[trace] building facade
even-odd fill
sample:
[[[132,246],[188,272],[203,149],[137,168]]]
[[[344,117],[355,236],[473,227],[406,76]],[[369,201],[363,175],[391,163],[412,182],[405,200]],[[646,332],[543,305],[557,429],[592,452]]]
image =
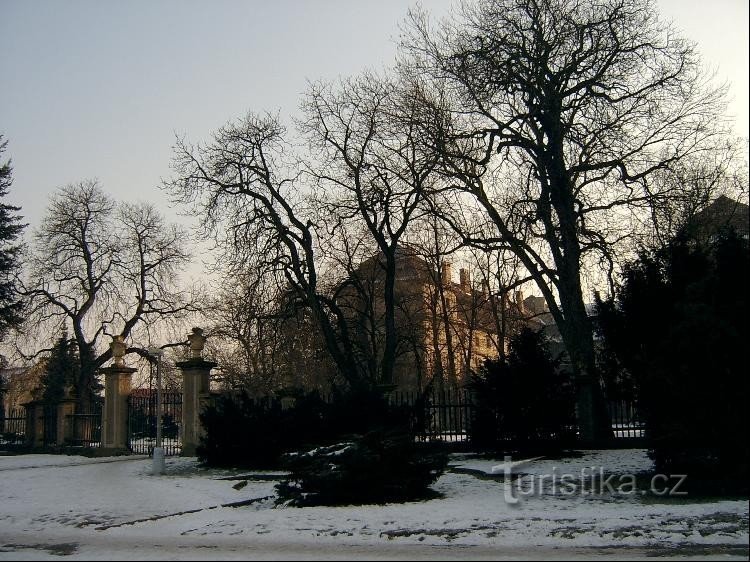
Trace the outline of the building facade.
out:
[[[397,349],[393,380],[399,391],[420,391],[429,386],[438,389],[456,389],[466,384],[472,371],[477,369],[486,359],[496,358],[507,350],[508,339],[524,325],[524,310],[522,294],[518,292],[511,298],[491,292],[484,281],[472,281],[469,269],[459,268],[457,280],[451,263],[440,259],[430,260],[407,248],[398,248],[396,255],[396,270],[394,290]],[[382,356],[385,341],[384,269],[381,256],[374,256],[362,263],[351,275],[351,288],[340,292],[338,303],[344,311],[363,357],[369,357],[375,366]]]

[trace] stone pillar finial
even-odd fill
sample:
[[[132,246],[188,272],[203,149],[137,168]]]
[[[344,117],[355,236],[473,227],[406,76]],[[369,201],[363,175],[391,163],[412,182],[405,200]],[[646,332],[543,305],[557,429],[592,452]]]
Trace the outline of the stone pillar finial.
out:
[[[196,327],[192,328],[192,333],[187,336],[188,341],[190,346],[191,354],[191,358],[196,359],[200,359],[202,356],[202,352],[204,348],[205,344],[207,338],[203,334],[203,329]]]
[[[113,365],[119,367],[124,367],[124,358],[126,350],[126,346],[124,342],[124,337],[121,335],[117,335],[113,337],[111,344],[110,342],[110,347],[113,360]]]

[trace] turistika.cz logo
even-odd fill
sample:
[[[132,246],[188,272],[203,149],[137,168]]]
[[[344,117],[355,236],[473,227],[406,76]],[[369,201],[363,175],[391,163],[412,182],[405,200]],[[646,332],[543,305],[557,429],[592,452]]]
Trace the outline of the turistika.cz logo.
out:
[[[505,457],[503,464],[492,467],[492,474],[504,474],[506,485],[504,491],[505,501],[510,504],[517,504],[522,497],[546,495],[567,496],[651,494],[657,496],[686,496],[687,492],[683,490],[687,475],[669,475],[657,474],[648,479],[645,486],[642,477],[640,488],[638,476],[633,474],[607,474],[604,467],[584,467],[578,473],[563,472],[555,466],[549,474],[526,474],[513,471],[529,461],[513,462],[511,457]]]

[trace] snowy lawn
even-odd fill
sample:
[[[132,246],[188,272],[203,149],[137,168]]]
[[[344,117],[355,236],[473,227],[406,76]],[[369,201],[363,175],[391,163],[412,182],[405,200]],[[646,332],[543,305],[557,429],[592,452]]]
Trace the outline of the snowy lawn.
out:
[[[487,460],[454,455],[450,470],[433,487],[442,497],[420,503],[336,508],[275,508],[273,487],[283,474],[202,469],[194,459],[168,458],[166,475],[151,476],[151,459],[127,457],[102,459],[41,455],[0,457],[0,559],[76,558],[89,559],[175,559],[404,558],[572,558],[682,556],[748,559],[748,502],[743,500],[665,497],[628,489],[624,492],[597,489],[590,475],[615,475],[616,485],[624,475],[646,472],[652,467],[643,450],[585,451],[575,458],[514,460],[510,477],[504,476],[503,459]],[[542,476],[571,474],[567,489]]]

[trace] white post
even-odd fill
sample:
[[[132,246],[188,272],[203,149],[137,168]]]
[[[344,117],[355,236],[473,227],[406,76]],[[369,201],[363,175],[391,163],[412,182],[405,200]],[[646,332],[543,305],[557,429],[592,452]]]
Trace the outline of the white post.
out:
[[[164,350],[158,347],[150,347],[148,350],[149,354],[156,358],[157,374],[156,412],[156,444],[153,450],[152,473],[155,475],[163,474],[165,469],[165,454],[162,445],[162,397],[161,364],[161,360]]]
[[[162,388],[161,371],[160,367],[161,363],[161,355],[157,355],[157,386],[156,409],[157,415],[156,438],[156,448],[162,448],[162,419],[163,415],[162,396]]]

